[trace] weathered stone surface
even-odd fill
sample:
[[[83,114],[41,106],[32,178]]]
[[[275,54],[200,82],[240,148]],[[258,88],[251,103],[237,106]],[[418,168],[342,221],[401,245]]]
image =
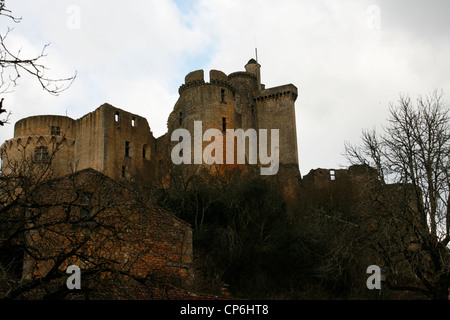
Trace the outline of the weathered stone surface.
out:
[[[278,129],[280,134],[278,154],[281,166],[286,165],[298,169],[297,135],[295,117],[295,102],[298,94],[296,86],[290,84],[266,89],[261,84],[260,65],[252,58],[245,67],[245,71],[234,72],[227,76],[224,72],[217,70],[210,70],[210,82],[204,82],[204,70],[197,70],[188,74],[179,90],[180,95],[168,119],[168,133],[155,140],[146,119],[105,103],[94,111],[76,120],[62,116],[39,116],[22,119],[16,123],[14,138],[5,142],[2,146],[2,168],[6,171],[9,161],[19,161],[24,158],[35,157],[38,148],[45,147],[50,155],[58,148],[52,160],[54,176],[61,176],[88,168],[92,168],[116,180],[126,180],[141,185],[149,185],[161,175],[161,167],[171,165],[170,151],[178,143],[169,141],[173,131],[179,128],[187,129],[194,138],[194,121],[201,121],[203,132],[209,129],[219,129],[225,138],[226,129],[267,129],[269,134],[271,129]],[[202,141],[202,148],[206,147],[211,141]],[[247,146],[246,151],[246,164],[248,164],[248,150]],[[227,149],[224,144],[224,156]]]

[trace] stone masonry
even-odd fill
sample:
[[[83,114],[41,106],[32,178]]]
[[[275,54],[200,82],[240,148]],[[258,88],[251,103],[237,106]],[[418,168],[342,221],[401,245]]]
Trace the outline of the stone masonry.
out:
[[[145,118],[125,111],[105,103],[92,112],[76,120],[65,116],[46,115],[29,117],[18,121],[15,125],[14,138],[6,141],[2,146],[2,168],[5,173],[15,161],[32,157],[36,161],[48,161],[51,156],[54,169],[53,174],[57,176],[63,176],[83,169],[92,168],[116,180],[128,180],[145,186],[155,180],[162,163],[170,163],[170,152],[176,142],[170,141],[173,131],[179,128],[185,128],[194,136],[194,121],[202,121],[203,131],[211,128],[220,129],[226,136],[226,129],[268,129],[279,129],[279,154],[280,168],[289,168],[289,176],[300,176],[298,162],[297,139],[295,116],[295,104],[298,94],[297,88],[291,84],[266,89],[261,82],[260,65],[252,58],[245,66],[245,71],[235,72],[228,75],[220,71],[210,70],[210,83],[205,82],[203,70],[194,71],[188,74],[179,89],[179,97],[168,119],[168,132],[159,138],[155,138]],[[246,163],[248,163],[248,145],[246,151]],[[203,141],[203,148],[209,143]]]

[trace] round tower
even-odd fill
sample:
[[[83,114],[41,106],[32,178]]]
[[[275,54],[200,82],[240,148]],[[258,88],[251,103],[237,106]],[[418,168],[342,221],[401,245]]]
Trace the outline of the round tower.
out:
[[[173,131],[179,128],[187,129],[191,135],[192,157],[192,163],[197,164],[203,162],[198,153],[194,154],[194,149],[195,139],[200,139],[202,147],[202,152],[213,140],[203,141],[203,135],[207,129],[215,129],[222,134],[223,143],[225,140],[226,129],[232,129],[236,128],[235,110],[234,98],[235,90],[228,80],[228,76],[221,71],[213,70],[210,71],[210,83],[204,81],[204,70],[197,70],[188,74],[185,79],[185,83],[179,89],[180,96],[168,120],[168,133],[170,138]],[[178,144],[175,141],[173,145]],[[225,161],[224,155],[222,160]]]
[[[228,77],[229,81],[236,90],[236,112],[240,114],[240,126],[244,129],[253,128],[257,128],[256,118],[257,116],[257,109],[253,98],[260,89],[261,85],[260,86],[259,71],[260,65],[252,58],[245,67],[247,71],[242,71],[231,73]]]
[[[30,160],[35,164],[47,164],[51,162],[52,174],[58,176],[68,174],[73,172],[73,167],[75,136],[75,120],[64,116],[47,115],[45,116],[34,116],[22,119],[15,124],[14,131],[14,138],[4,142],[1,148],[2,156],[2,171],[6,173],[17,169],[17,166],[22,164]]]
[[[247,72],[255,75],[257,80],[257,90],[261,90],[261,77],[260,73],[261,65],[254,59],[250,59],[248,63],[245,66],[246,73]]]

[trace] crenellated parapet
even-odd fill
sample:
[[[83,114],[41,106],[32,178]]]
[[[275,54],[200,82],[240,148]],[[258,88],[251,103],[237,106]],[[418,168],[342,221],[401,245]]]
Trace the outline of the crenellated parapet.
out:
[[[261,102],[267,100],[274,100],[278,99],[287,98],[292,100],[295,102],[298,96],[298,91],[297,89],[294,85],[291,84],[272,88],[263,90],[259,92],[257,96],[254,99],[254,101]]]
[[[181,85],[179,89],[179,93],[180,95],[185,91],[190,88],[196,87],[205,84],[204,75],[204,71],[202,70],[197,70],[188,74],[185,78],[185,83]]]
[[[237,71],[239,72],[234,72],[229,75],[228,76],[228,80],[231,80],[237,78],[249,78],[256,81],[257,80],[257,76],[254,74],[247,72],[241,71]]]
[[[224,87],[230,90],[233,94],[234,95],[236,91],[235,89],[229,81],[228,76],[224,73],[220,71],[216,70],[211,70],[210,73],[210,84],[213,85]]]
[[[205,82],[204,77],[204,70],[198,70],[190,73],[185,77],[185,83],[179,87],[179,93],[180,95],[187,90],[197,87],[207,85],[213,85],[228,88],[233,94],[237,91],[235,89],[229,81],[228,76],[224,73],[220,71],[216,70],[210,70],[210,82]]]

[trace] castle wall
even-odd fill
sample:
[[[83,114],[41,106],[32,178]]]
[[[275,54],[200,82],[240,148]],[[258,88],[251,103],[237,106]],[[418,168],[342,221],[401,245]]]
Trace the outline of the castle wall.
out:
[[[32,159],[34,163],[51,164],[51,174],[56,177],[67,175],[75,171],[91,168],[103,173],[114,179],[124,179],[144,184],[150,183],[154,177],[156,164],[154,153],[156,148],[156,140],[153,136],[146,119],[116,108],[108,104],[104,104],[94,111],[77,120],[61,116],[39,116],[22,119],[15,124],[15,137],[5,142],[2,147],[2,164],[3,172],[8,172],[8,167],[12,167],[26,159]],[[37,154],[36,148],[45,147],[45,153]]]
[[[84,116],[76,121],[76,137],[74,161],[75,162],[76,170],[82,170],[87,168],[91,168],[103,173],[105,167],[104,160],[104,152],[105,154],[104,145],[104,118],[102,113],[98,109]]]
[[[203,142],[204,132],[209,129],[217,129],[223,143],[222,161],[226,164],[226,155],[227,129],[269,129],[278,129],[280,134],[278,154],[281,165],[286,165],[298,170],[298,159],[295,114],[295,101],[297,97],[297,89],[293,84],[267,89],[261,84],[260,65],[252,58],[245,66],[245,71],[234,72],[229,75],[217,70],[211,70],[209,74],[209,83],[205,82],[203,70],[194,71],[188,74],[179,89],[180,96],[168,118],[168,133],[158,140],[154,138],[146,119],[106,104],[77,120],[59,116],[42,116],[26,118],[16,124],[14,138],[3,145],[10,159],[20,159],[24,155],[33,156],[35,148],[45,144],[51,153],[56,145],[62,147],[53,161],[58,176],[88,168],[92,168],[114,179],[132,181],[143,184],[147,184],[155,180],[162,163],[171,164],[171,151],[180,142],[171,140],[172,133],[179,128],[187,129],[191,136],[191,163],[205,163],[204,149],[212,144],[214,138]],[[196,132],[202,146],[201,154],[194,152]],[[201,122],[201,131],[199,135],[194,126],[195,121]],[[246,163],[250,163],[248,143],[246,149]],[[237,163],[236,140],[234,146],[234,164]],[[58,128],[58,135],[51,135],[52,128]],[[267,140],[270,145],[270,135]],[[270,154],[271,146],[267,148]]]
[[[378,175],[376,170],[366,165],[353,165],[346,169],[327,169],[319,168],[311,171],[303,177],[302,184],[319,190],[328,188],[334,184],[336,184],[336,181],[341,181],[341,180],[350,182],[355,185],[362,186],[366,186],[371,183],[375,182],[378,183]]]
[[[114,179],[118,180],[125,179],[136,182],[148,183],[153,175],[153,169],[154,167],[152,159],[155,146],[155,140],[150,130],[147,120],[144,118],[106,104],[98,108],[97,115],[101,122],[100,136],[96,138],[99,142],[99,148],[103,148],[103,152],[96,161],[102,161],[102,168],[101,172]],[[87,151],[90,157],[96,157],[97,151],[92,149]],[[90,132],[80,131],[80,135],[84,136]],[[97,130],[91,127],[90,130]]]

